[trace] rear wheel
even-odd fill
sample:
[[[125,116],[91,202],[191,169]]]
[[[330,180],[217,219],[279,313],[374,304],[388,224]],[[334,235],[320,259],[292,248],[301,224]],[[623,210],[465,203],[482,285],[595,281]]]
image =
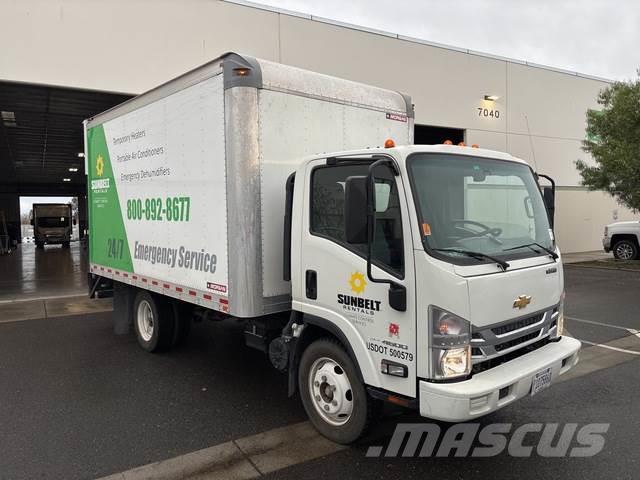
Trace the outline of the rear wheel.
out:
[[[359,377],[355,364],[339,343],[331,339],[320,339],[309,345],[303,353],[299,366],[298,379],[301,398],[306,412],[315,428],[324,436],[337,443],[346,444],[352,443],[365,433],[374,414],[374,400],[369,397],[363,384]]]
[[[157,352],[170,347],[173,339],[174,329],[174,317],[173,310],[166,300],[145,290],[140,290],[136,296],[134,303],[134,328],[138,342],[142,348],[150,352]]]
[[[625,260],[634,260],[638,258],[638,246],[633,241],[627,240],[620,240],[615,243],[613,247],[613,254],[616,259]]]

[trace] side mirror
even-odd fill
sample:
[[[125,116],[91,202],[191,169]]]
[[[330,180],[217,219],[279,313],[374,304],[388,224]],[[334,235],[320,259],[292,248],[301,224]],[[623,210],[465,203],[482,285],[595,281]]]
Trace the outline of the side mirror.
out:
[[[554,188],[551,186],[545,186],[542,190],[544,200],[551,228],[553,228],[554,224],[555,208],[555,197]]]
[[[348,243],[355,244],[364,244],[368,242],[367,200],[367,176],[351,176],[346,179],[345,188],[345,205],[344,209],[345,229],[345,238]]]

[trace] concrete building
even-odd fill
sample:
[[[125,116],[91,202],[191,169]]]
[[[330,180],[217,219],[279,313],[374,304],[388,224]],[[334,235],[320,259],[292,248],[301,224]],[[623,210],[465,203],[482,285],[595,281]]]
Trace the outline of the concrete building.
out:
[[[0,57],[0,109],[15,113],[15,122],[0,123],[0,151],[0,205],[14,219],[17,195],[57,193],[85,194],[82,172],[70,177],[67,166],[77,162],[82,143],[81,125],[74,122],[160,84],[229,50],[400,91],[411,95],[415,105],[416,143],[440,143],[447,139],[508,152],[528,161],[538,171],[554,177],[558,185],[556,220],[557,238],[564,252],[598,250],[604,224],[633,218],[633,214],[602,192],[586,192],[573,163],[578,159],[590,160],[580,147],[585,134],[585,111],[597,108],[597,92],[608,84],[608,80],[402,36],[244,2],[213,0],[122,0],[79,2],[72,0],[24,0],[1,5],[0,11],[4,20],[0,40],[6,47]],[[66,143],[52,143],[51,132],[62,118],[69,120]],[[19,132],[35,117],[37,134],[26,136]],[[42,117],[31,116],[29,108],[38,109]]]

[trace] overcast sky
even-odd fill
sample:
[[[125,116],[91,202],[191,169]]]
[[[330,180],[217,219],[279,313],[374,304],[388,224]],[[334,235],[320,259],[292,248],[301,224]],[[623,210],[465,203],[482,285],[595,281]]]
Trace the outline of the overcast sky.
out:
[[[640,65],[640,0],[630,0],[428,0],[255,0],[260,3],[446,44],[514,58],[612,79],[623,80],[634,78]]]

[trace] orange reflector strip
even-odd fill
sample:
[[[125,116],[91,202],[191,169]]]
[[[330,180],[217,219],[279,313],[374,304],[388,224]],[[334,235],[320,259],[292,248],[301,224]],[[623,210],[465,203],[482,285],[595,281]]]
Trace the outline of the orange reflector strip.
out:
[[[405,399],[392,395],[388,395],[387,400],[390,403],[405,407],[409,407],[409,401]]]
[[[423,236],[430,236],[431,234],[431,229],[429,224],[428,223],[424,223],[422,224]]]

